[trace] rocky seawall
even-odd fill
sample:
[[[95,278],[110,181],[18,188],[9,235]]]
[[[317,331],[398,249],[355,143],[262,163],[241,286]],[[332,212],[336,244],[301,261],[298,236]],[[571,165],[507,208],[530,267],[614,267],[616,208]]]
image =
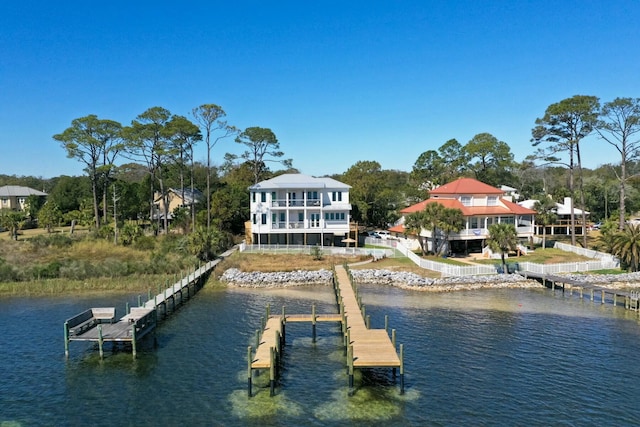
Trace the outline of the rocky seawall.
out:
[[[508,288],[540,288],[544,286],[536,280],[527,279],[517,274],[484,275],[440,278],[438,279],[426,278],[414,273],[398,271],[368,269],[363,270],[351,270],[352,275],[357,283],[372,284],[378,284],[394,286],[405,289],[440,292],[449,291],[482,289],[489,288],[493,289]]]
[[[534,280],[529,280],[517,274],[487,275],[479,276],[453,277],[438,279],[426,278],[414,273],[375,269],[367,269],[363,270],[350,270],[357,283],[393,286],[405,289],[440,292],[445,291],[468,290],[488,288],[530,288],[543,287],[540,283]],[[226,270],[220,278],[230,286],[260,288],[276,288],[309,285],[330,285],[333,277],[333,272],[329,270],[306,271],[300,270],[288,272],[243,272],[234,268]]]
[[[612,274],[583,274],[567,273],[559,274],[560,276],[579,281],[600,286],[600,287],[612,289],[631,288],[640,288],[640,272],[632,272],[634,273]]]
[[[314,271],[307,271],[299,270],[287,272],[244,272],[235,268],[231,268],[224,272],[220,279],[231,286],[242,287],[265,288],[277,288],[294,286],[313,285],[331,285],[334,272],[324,269]]]

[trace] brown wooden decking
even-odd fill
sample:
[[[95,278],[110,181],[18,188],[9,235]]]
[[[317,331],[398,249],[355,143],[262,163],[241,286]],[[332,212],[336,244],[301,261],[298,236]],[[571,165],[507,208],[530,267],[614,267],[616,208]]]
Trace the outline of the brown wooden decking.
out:
[[[73,341],[91,341],[98,342],[101,357],[103,353],[102,348],[103,342],[128,342],[132,344],[132,351],[134,358],[136,354],[136,341],[154,330],[158,319],[158,308],[163,306],[165,318],[168,312],[167,305],[170,300],[175,308],[177,298],[181,304],[184,300],[184,292],[189,296],[197,291],[198,286],[202,286],[210,271],[225,257],[229,256],[235,249],[223,253],[220,258],[205,264],[163,291],[139,306],[131,308],[129,313],[122,317],[116,322],[111,319],[101,319],[99,313],[93,313],[94,318],[89,319],[91,325],[85,328],[76,328],[82,322],[87,322],[83,316],[84,312],[69,319],[64,323],[65,341],[65,355],[69,357],[69,343]],[[115,318],[115,308],[106,308],[92,309],[88,311],[105,310],[112,310]]]
[[[573,295],[574,290],[582,298],[586,298],[585,293],[589,296],[591,301],[598,301],[602,304],[609,302],[615,306],[622,305],[627,309],[640,312],[640,295],[636,292],[621,291],[617,289],[604,288],[594,284],[560,275],[545,274],[533,273],[528,271],[524,271],[519,273],[527,278],[533,278],[541,281],[543,285],[549,287],[553,290],[557,288],[561,288],[563,293],[568,290],[569,295]]]
[[[347,271],[341,266],[336,266],[335,271],[338,290],[342,303],[343,311],[349,336],[349,345],[353,347],[353,368],[368,368],[383,367],[400,368],[402,364],[395,347],[390,338],[387,331],[383,329],[368,329],[362,314],[362,310],[350,281]]]
[[[334,288],[339,306],[339,313],[321,314],[316,314],[314,308],[312,314],[296,314],[268,315],[266,323],[261,335],[254,356],[251,347],[248,348],[248,396],[252,397],[252,370],[269,370],[271,395],[274,395],[275,370],[280,358],[284,337],[286,324],[296,322],[310,322],[314,324],[314,342],[315,340],[315,322],[341,322],[347,349],[347,364],[349,368],[349,386],[353,388],[353,369],[374,368],[389,368],[400,368],[401,394],[404,390],[403,373],[404,375],[402,344],[400,348],[400,356],[397,354],[395,344],[390,338],[386,329],[369,329],[355,291],[345,268],[341,266],[335,267]]]

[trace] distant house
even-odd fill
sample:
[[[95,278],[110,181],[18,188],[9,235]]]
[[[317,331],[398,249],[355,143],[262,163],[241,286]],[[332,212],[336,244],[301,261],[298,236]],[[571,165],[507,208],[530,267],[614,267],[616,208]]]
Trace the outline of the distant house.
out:
[[[183,207],[189,207],[199,202],[203,198],[203,194],[197,189],[192,190],[186,188],[182,190],[180,189],[169,188],[168,193],[168,219],[172,219],[174,210]],[[156,193],[154,201],[154,219],[160,218],[164,218],[165,206],[165,198]]]
[[[47,197],[46,193],[27,187],[21,186],[9,185],[0,187],[0,209],[25,210],[27,207],[27,200],[30,196]]]
[[[563,203],[555,203],[556,206],[554,210],[557,216],[557,219],[555,223],[546,227],[546,235],[571,235],[571,205],[572,201],[571,197],[565,197]],[[574,215],[575,231],[576,235],[582,235],[584,229],[582,219],[582,210],[574,207]],[[530,199],[517,203],[520,205],[527,208],[532,209],[538,200]],[[541,235],[543,234],[542,225],[536,225],[536,234]],[[590,213],[586,210],[587,224],[588,224]]]
[[[302,174],[284,174],[268,180],[263,181],[249,187],[250,195],[250,229],[249,234],[253,243],[268,244],[325,245],[342,245],[348,238],[350,230],[350,209],[349,194],[350,186],[331,178],[323,177],[314,177]]]
[[[430,198],[400,211],[402,218],[396,225],[388,230],[396,235],[407,234],[404,225],[405,216],[425,209],[426,205],[433,203],[438,203],[448,208],[456,208],[462,212],[464,219],[464,228],[459,232],[450,234],[448,244],[450,251],[457,253],[480,252],[485,245],[485,241],[489,236],[488,228],[493,224],[506,223],[515,225],[519,238],[528,238],[534,235],[534,219],[535,211],[512,202],[503,190],[491,186],[471,178],[462,178],[436,188],[430,192]],[[428,238],[428,243],[431,244],[431,231],[422,229],[420,235]]]

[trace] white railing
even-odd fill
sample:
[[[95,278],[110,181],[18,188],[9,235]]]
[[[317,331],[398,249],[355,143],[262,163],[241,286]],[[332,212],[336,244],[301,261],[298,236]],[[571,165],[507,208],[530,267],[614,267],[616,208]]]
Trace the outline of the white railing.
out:
[[[387,257],[393,257],[396,253],[400,253],[422,268],[438,272],[444,277],[449,276],[467,276],[491,274],[496,274],[501,266],[491,265],[479,265],[460,266],[423,259],[398,241],[390,239],[366,238],[365,244],[388,247],[390,249],[368,248],[355,248],[324,246],[320,248],[323,254],[341,254],[371,256],[376,258]],[[609,259],[601,259],[594,261],[585,261],[554,264],[539,264],[528,262],[516,262],[515,268],[520,271],[527,271],[539,274],[553,274],[589,271],[618,268],[620,264],[618,259],[607,254],[602,255],[609,255]],[[243,242],[239,247],[240,252],[259,253],[265,252],[311,254],[314,246],[294,245],[247,245]],[[509,264],[513,266],[514,262]]]
[[[599,260],[601,261],[588,261],[553,264],[539,264],[528,262],[518,262],[518,270],[541,274],[550,274],[565,273],[589,271],[619,268],[619,262],[615,261]]]
[[[319,248],[323,255],[342,255],[365,256],[373,256],[374,258],[391,257],[395,254],[392,249],[371,248],[341,247],[331,246],[288,245],[276,245],[258,244],[248,245],[244,242],[239,245],[239,251],[249,253],[273,253],[300,254],[313,255],[314,248]]]
[[[489,274],[495,274],[499,266],[491,265],[459,266],[423,259],[404,246],[401,242],[395,240],[391,240],[367,238],[364,243],[368,244],[386,246],[390,246],[410,259],[417,265],[423,268],[439,272],[444,276],[463,276]],[[564,273],[618,268],[620,264],[618,259],[608,254],[598,252],[602,257],[596,261],[587,261],[556,264],[539,264],[528,262],[516,262],[516,269],[524,271],[530,271],[534,273],[547,274]],[[558,249],[564,250],[564,247],[571,245],[562,244]]]

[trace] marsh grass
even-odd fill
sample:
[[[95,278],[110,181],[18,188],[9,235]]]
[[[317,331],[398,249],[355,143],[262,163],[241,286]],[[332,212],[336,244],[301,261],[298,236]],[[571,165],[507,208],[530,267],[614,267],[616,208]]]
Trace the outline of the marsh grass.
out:
[[[100,293],[111,292],[135,292],[147,295],[148,291],[153,295],[158,293],[158,289],[164,289],[168,283],[173,283],[175,277],[171,275],[133,275],[116,279],[103,277],[84,280],[54,279],[35,280],[31,281],[0,283],[0,296],[44,296],[59,295]]]

